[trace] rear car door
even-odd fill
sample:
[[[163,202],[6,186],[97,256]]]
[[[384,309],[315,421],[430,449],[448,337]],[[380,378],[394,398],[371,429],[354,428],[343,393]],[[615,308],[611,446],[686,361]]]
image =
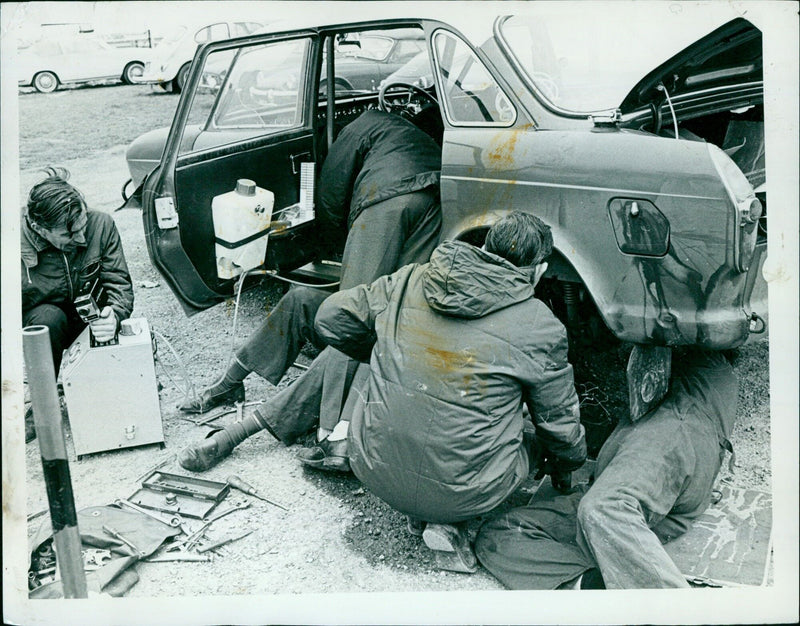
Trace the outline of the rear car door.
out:
[[[315,95],[311,86],[316,82],[319,36],[310,30],[276,35],[264,35],[207,43],[197,51],[172,124],[160,164],[145,181],[142,196],[143,218],[150,258],[170,284],[188,314],[212,306],[232,293],[233,278],[219,269],[216,251],[218,242],[211,210],[214,199],[235,189],[239,179],[248,179],[274,196],[273,215],[299,200],[301,163],[315,161],[314,122]],[[302,224],[268,237],[267,266],[290,270],[310,259],[309,229]],[[221,84],[204,88],[203,73],[213,73],[221,78]]]

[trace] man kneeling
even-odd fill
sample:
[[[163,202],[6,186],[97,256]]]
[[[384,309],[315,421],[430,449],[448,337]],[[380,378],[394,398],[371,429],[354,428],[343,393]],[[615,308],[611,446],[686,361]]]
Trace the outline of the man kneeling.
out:
[[[567,360],[566,330],[544,303],[534,297],[534,287],[546,269],[553,242],[550,228],[535,216],[515,211],[490,228],[484,249],[459,241],[444,242],[434,251],[428,264],[410,265],[367,286],[360,286],[331,295],[319,308],[314,326],[325,342],[355,358],[369,361],[365,384],[350,389],[358,394],[349,426],[349,460],[353,471],[369,490],[412,519],[427,522],[422,536],[427,546],[437,551],[439,567],[473,572],[477,564],[463,526],[450,526],[492,510],[516,490],[529,473],[528,451],[523,443],[523,403],[532,413],[539,445],[545,447],[552,471],[563,475],[583,465],[587,453],[572,370]]]

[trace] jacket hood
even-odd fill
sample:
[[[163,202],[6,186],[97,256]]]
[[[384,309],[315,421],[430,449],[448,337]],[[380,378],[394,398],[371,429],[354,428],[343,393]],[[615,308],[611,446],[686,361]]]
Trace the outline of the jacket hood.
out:
[[[478,318],[531,298],[534,294],[534,288],[530,281],[529,275],[505,259],[467,243],[458,241],[447,241],[435,249],[423,276],[423,289],[426,301],[432,309],[444,315],[470,319]]]

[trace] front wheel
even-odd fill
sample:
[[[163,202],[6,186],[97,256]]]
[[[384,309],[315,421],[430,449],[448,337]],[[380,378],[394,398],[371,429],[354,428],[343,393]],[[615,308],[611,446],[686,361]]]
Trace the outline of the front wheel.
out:
[[[59,83],[58,79],[54,73],[47,71],[37,73],[33,80],[33,85],[36,90],[42,93],[50,93],[56,90]]]
[[[127,84],[134,84],[143,76],[144,66],[141,62],[135,61],[128,64],[123,71],[122,80]]]

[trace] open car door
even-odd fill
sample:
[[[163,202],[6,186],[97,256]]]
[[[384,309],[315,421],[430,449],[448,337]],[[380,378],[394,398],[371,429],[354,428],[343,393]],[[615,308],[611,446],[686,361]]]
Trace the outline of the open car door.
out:
[[[239,232],[238,243],[243,245],[268,238],[265,266],[281,270],[293,269],[313,257],[310,224],[295,220],[288,229],[274,230],[275,221],[282,219],[278,211],[296,204],[300,197],[301,163],[316,161],[318,147],[315,143],[316,93],[311,87],[318,81],[319,35],[313,31],[297,31],[289,33],[252,36],[207,44],[198,49],[171,127],[161,162],[144,183],[142,199],[144,229],[151,260],[168,282],[188,314],[207,308],[231,295],[237,267],[220,270],[219,249],[233,244],[216,234],[212,208],[216,198],[234,192],[241,178],[255,182],[260,197],[272,199],[256,209],[256,219],[260,208],[266,220],[248,233]],[[270,208],[273,230],[269,232],[270,214]]]

